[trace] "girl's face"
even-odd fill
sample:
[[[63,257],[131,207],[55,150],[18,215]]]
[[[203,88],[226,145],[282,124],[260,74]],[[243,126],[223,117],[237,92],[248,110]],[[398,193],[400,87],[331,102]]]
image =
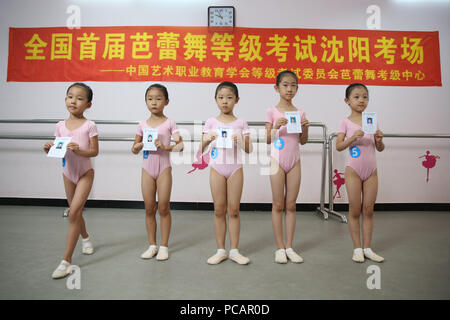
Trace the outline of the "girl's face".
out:
[[[222,87],[217,93],[216,98],[216,102],[219,108],[223,114],[232,114],[234,106],[239,100],[239,98],[235,96],[235,94],[232,89],[227,87]]]
[[[89,102],[87,93],[85,89],[77,86],[72,86],[69,90],[66,96],[65,101],[68,112],[71,114],[78,117],[82,116],[85,110],[89,108],[92,104],[92,102]]]
[[[362,87],[355,87],[351,92],[349,98],[346,98],[345,101],[350,107],[354,112],[361,113],[367,108],[369,99],[368,93],[366,89]]]
[[[298,89],[298,85],[296,80],[292,75],[286,74],[281,80],[279,84],[280,85],[275,85],[275,90],[279,93],[281,98],[289,101],[293,99],[296,94]]]
[[[168,105],[169,101],[170,100],[166,99],[163,93],[160,89],[156,88],[151,88],[147,93],[146,100],[146,104],[148,108],[151,113],[157,115],[162,114],[163,110],[166,105]]]

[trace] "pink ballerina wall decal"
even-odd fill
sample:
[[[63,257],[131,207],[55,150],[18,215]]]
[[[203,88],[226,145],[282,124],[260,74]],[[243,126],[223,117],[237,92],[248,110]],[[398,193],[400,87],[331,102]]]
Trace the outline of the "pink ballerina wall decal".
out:
[[[425,157],[426,161],[422,161],[422,166],[426,168],[427,170],[427,175],[426,182],[430,181],[429,180],[429,170],[434,167],[435,167],[436,163],[436,160],[441,158],[437,155],[430,155],[430,151],[427,150],[425,155],[423,155],[417,158],[421,158]]]
[[[198,160],[193,163],[192,164],[193,169],[187,172],[189,174],[197,170],[203,170],[208,167],[209,162],[210,158],[209,152],[204,154],[201,154],[200,149],[197,153],[196,158]]]
[[[340,190],[341,186],[345,184],[345,178],[342,177],[343,173],[339,173],[337,169],[334,169],[334,171],[335,175],[332,177],[337,179],[333,180],[333,184],[335,184],[337,189],[334,195],[333,194],[333,198],[334,200],[337,194],[338,194],[337,198],[341,198]]]

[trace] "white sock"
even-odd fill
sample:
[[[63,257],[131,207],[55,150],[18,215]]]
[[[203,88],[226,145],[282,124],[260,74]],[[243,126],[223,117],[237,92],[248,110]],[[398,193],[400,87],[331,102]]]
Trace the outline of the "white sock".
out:
[[[291,248],[288,248],[284,251],[286,251],[286,253],[294,252],[295,251]]]
[[[218,249],[216,255],[222,255],[220,256],[225,255],[226,255],[226,250],[224,249]],[[231,254],[231,251],[230,252]]]
[[[68,261],[64,260],[63,259],[58,267],[59,270],[64,270],[70,266],[70,263]]]
[[[229,252],[230,256],[239,255],[240,255],[239,250],[237,249],[231,249]]]
[[[168,251],[168,247],[162,246],[161,247],[160,245],[159,250],[164,251]]]
[[[281,251],[279,252],[284,252],[285,254],[286,250],[282,248],[282,249],[275,250],[277,251],[275,252]]]
[[[92,247],[92,243],[90,241],[90,237],[88,237],[85,239],[82,238],[82,246],[85,247]]]
[[[355,248],[354,251],[355,254],[363,254],[363,249],[361,248]]]
[[[365,254],[371,254],[374,252],[370,249],[372,248],[364,248],[364,250],[363,250]]]
[[[158,247],[155,245],[150,245],[148,249],[150,250]]]

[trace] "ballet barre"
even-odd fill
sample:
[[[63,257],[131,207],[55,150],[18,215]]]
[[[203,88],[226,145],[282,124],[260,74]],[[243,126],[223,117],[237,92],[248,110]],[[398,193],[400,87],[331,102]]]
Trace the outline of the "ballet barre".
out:
[[[321,139],[308,139],[306,143],[318,144],[322,144],[322,150],[321,159],[322,163],[321,168],[320,204],[320,206],[316,208],[316,212],[321,214],[326,221],[328,218],[328,212],[325,207],[325,195],[326,173],[326,164],[328,140],[326,125],[320,122],[310,122],[310,127],[318,127],[322,129]],[[0,119],[0,123],[7,124],[55,124],[63,119]],[[19,135],[0,135],[0,139],[25,140],[53,140],[54,136]],[[96,124],[105,125],[138,125],[140,121],[127,121],[105,120],[93,120]],[[129,141],[134,141],[134,137],[130,138],[126,137],[99,137],[99,141],[112,141],[116,142]],[[175,123],[179,126],[204,125],[206,121],[178,121]],[[248,121],[248,126],[259,126],[265,127],[265,122],[255,121]],[[256,143],[266,143],[265,137],[261,139],[259,135],[256,138]],[[200,142],[200,138],[190,138],[189,142]]]
[[[347,223],[347,219],[345,215],[338,212],[334,211],[333,186],[333,139],[337,137],[339,133],[333,133],[328,136],[327,142],[328,156],[328,189],[329,195],[328,204],[328,208],[324,208],[324,211],[330,214],[340,217],[343,223]],[[383,138],[450,138],[450,134],[415,134],[417,133],[409,134],[387,134],[383,133]]]

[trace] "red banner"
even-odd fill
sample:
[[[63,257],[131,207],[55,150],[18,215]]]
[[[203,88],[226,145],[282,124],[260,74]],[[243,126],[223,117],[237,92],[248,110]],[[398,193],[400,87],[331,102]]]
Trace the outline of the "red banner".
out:
[[[79,29],[57,28],[10,28],[7,81],[141,81],[218,82],[227,80],[239,83],[274,83],[276,75],[283,69],[294,70],[302,84],[347,84],[353,82],[362,82],[369,85],[404,86],[441,86],[441,75],[439,41],[439,32],[359,30],[294,29],[252,28],[211,29],[204,27],[176,27],[158,26],[122,27],[84,27]]]

